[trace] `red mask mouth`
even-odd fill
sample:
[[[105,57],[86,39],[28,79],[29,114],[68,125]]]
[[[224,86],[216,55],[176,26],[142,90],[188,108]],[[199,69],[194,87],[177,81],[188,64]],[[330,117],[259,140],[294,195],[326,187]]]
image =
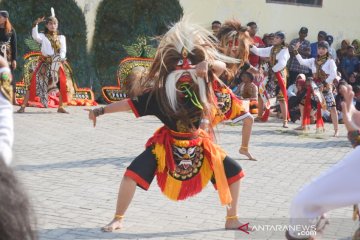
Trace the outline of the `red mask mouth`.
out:
[[[192,78],[189,72],[184,72],[180,77],[178,81],[182,83],[188,83],[192,81]]]

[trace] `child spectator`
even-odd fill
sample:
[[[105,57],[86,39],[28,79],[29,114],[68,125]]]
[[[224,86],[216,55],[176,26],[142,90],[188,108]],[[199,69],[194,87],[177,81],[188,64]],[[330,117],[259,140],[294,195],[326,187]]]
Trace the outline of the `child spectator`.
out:
[[[240,98],[245,99],[247,99],[256,100],[258,95],[258,91],[257,87],[253,81],[254,81],[254,78],[252,74],[248,72],[243,72],[241,75],[241,82],[239,86],[239,94]]]

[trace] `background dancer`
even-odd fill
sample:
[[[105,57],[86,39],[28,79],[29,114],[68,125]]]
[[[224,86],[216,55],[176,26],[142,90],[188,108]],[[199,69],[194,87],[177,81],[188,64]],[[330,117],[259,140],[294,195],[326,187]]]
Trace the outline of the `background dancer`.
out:
[[[58,31],[58,21],[52,8],[52,15],[45,20],[45,17],[39,18],[33,23],[32,36],[37,42],[41,44],[41,52],[42,54],[39,60],[38,66],[33,74],[31,81],[26,88],[28,89],[21,107],[17,112],[20,113],[24,113],[27,105],[28,101],[35,101],[35,97],[39,95],[41,103],[44,107],[48,107],[48,95],[50,92],[59,90],[59,102],[58,113],[68,113],[65,109],[63,103],[68,101],[66,82],[66,76],[62,64],[66,56],[66,39],[64,35],[60,35]],[[44,22],[46,29],[44,33],[38,33],[38,24]]]

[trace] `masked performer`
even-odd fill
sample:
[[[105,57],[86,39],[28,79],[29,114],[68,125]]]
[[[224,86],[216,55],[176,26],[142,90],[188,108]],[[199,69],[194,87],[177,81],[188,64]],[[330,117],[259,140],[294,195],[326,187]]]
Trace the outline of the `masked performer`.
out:
[[[64,35],[60,35],[58,31],[58,21],[52,8],[52,16],[46,19],[43,17],[37,19],[34,23],[32,31],[32,36],[37,42],[41,44],[41,51],[42,55],[40,56],[38,65],[33,75],[30,83],[25,83],[28,91],[25,96],[24,101],[17,113],[23,113],[29,100],[34,102],[36,96],[39,96],[41,102],[44,107],[48,107],[48,94],[59,89],[60,93],[59,98],[59,102],[58,113],[68,113],[64,108],[63,103],[68,101],[67,95],[66,76],[62,64],[66,56],[66,39]],[[46,29],[44,33],[38,33],[38,24],[45,21]]]
[[[331,210],[360,203],[360,176],[359,172],[360,166],[360,112],[355,109],[353,103],[354,94],[350,85],[340,87],[340,91],[345,100],[342,104],[343,117],[344,123],[348,131],[348,137],[352,145],[355,149],[347,155],[339,162],[313,181],[308,185],[302,188],[292,202],[290,210],[291,221],[291,225],[304,227],[293,229],[287,233],[287,239],[314,239],[312,235],[302,236],[296,230],[302,230],[315,225],[317,231],[322,231],[327,221],[323,214]],[[358,229],[353,239],[360,240],[360,229]]]
[[[286,87],[287,75],[286,66],[290,56],[288,49],[285,44],[285,34],[279,31],[274,34],[275,35],[274,42],[273,46],[265,48],[257,48],[256,46],[252,46],[250,50],[255,54],[261,57],[270,57],[269,65],[270,65],[268,76],[270,77],[274,77],[274,80],[277,84],[277,90],[276,88],[277,95],[277,99],[279,102],[283,119],[283,127],[288,129],[288,121],[289,117],[288,110],[288,101]],[[266,109],[266,110],[262,119],[265,121],[268,119],[270,109]],[[259,98],[259,108],[262,108],[263,102],[261,98]]]
[[[242,136],[242,142],[239,151],[239,153],[247,156],[250,160],[256,160],[249,151],[249,143],[252,130],[252,126],[254,121],[252,116],[244,107],[243,101],[237,98],[232,92],[228,86],[234,81],[236,77],[239,77],[242,71],[246,71],[257,72],[257,70],[250,65],[248,61],[249,55],[249,47],[252,41],[250,36],[247,31],[247,27],[243,27],[238,20],[233,19],[225,22],[221,27],[217,35],[220,42],[218,48],[221,53],[239,60],[238,63],[227,63],[227,70],[220,77],[221,81],[217,80],[213,81],[213,86],[219,107],[219,111],[217,111],[212,121],[212,126],[216,125],[220,122],[226,120],[233,120],[233,122],[237,122],[243,119]]]
[[[299,46],[297,43],[294,49],[296,57],[300,64],[308,67],[312,70],[313,74],[313,78],[315,83],[322,93],[319,99],[318,97],[317,110],[317,131],[323,131],[324,125],[321,112],[322,107],[322,103],[326,103],[326,107],[330,110],[332,122],[334,127],[334,136],[338,136],[338,117],[336,107],[335,99],[333,95],[333,82],[337,75],[337,68],[334,60],[330,57],[329,52],[329,45],[326,41],[318,42],[318,54],[317,58],[303,59],[300,54],[296,53]],[[303,129],[307,130],[309,128],[310,120],[311,105],[310,100],[315,88],[308,88],[308,92],[305,99],[304,112],[303,120],[302,125]]]
[[[162,193],[172,200],[182,200],[195,195],[201,191],[210,180],[215,183],[222,205],[228,205],[225,229],[238,229],[241,225],[237,216],[237,205],[240,186],[240,179],[243,175],[243,171],[236,161],[226,156],[223,150],[213,143],[210,136],[203,130],[199,128],[201,120],[210,116],[212,110],[215,106],[211,82],[216,77],[213,73],[225,68],[225,63],[216,60],[232,59],[225,56],[220,55],[210,41],[210,33],[202,28],[180,21],[171,28],[163,37],[160,43],[153,63],[149,70],[147,80],[153,82],[152,89],[132,99],[126,99],[109,105],[105,107],[89,110],[89,119],[94,121],[94,126],[99,115],[132,110],[137,117],[153,115],[161,120],[164,126],[157,130],[147,143],[145,151],[134,160],[127,169],[122,180],[119,191],[116,211],[113,220],[102,229],[106,232],[121,228],[125,213],[131,201],[137,186],[147,190],[155,175]],[[207,65],[211,65],[210,70]]]
[[[17,56],[17,38],[15,29],[13,28],[9,19],[9,13],[6,11],[0,11],[0,55],[4,57],[7,60],[11,70],[12,71],[16,69],[17,64],[16,60]],[[14,77],[12,82],[13,88],[13,97],[12,101],[14,105],[16,103],[15,99],[15,95],[16,83]]]
[[[6,59],[0,56],[0,161],[3,160],[5,164],[9,165],[12,159],[13,132],[13,109],[11,104],[13,91],[12,92],[11,77],[11,72],[7,63]]]

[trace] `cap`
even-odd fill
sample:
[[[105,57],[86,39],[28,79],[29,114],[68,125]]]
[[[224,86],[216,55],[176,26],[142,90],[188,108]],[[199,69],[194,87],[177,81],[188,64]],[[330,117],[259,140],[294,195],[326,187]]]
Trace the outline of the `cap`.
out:
[[[301,27],[299,31],[299,33],[303,33],[307,34],[308,32],[308,28],[304,27]]]
[[[306,78],[304,74],[298,74],[296,78],[296,84],[301,85],[299,86],[304,86],[305,84],[305,80]]]
[[[278,37],[282,39],[285,39],[285,33],[281,31],[278,31],[273,34],[275,35],[273,36]]]
[[[329,44],[330,45],[333,43],[334,39],[334,37],[332,35],[328,35],[326,38],[326,40]]]
[[[298,74],[296,78],[297,79],[301,79],[305,80],[306,78],[305,74],[301,74],[303,73],[299,74]]]
[[[322,47],[323,48],[329,49],[329,43],[325,41],[320,41],[318,44],[318,48]]]

